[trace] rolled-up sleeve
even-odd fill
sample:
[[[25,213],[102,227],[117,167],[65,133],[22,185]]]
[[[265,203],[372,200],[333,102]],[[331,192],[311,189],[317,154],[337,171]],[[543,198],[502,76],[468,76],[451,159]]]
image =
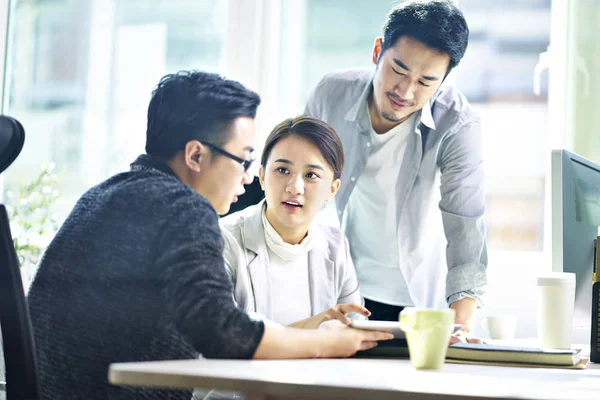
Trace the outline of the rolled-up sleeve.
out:
[[[446,298],[449,304],[466,297],[475,298],[481,307],[485,295],[487,282],[487,255],[486,232],[484,220],[484,175],[482,159],[480,123],[476,121],[461,126],[446,138],[440,151],[438,160],[441,172],[441,196],[440,207],[447,244],[446,254],[448,269],[446,284]]]

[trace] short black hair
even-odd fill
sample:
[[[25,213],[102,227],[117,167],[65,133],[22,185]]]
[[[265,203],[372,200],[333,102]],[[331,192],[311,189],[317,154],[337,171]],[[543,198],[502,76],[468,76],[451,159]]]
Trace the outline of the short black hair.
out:
[[[463,14],[450,0],[416,0],[401,3],[394,7],[390,12],[383,27],[383,41],[381,55],[386,50],[396,45],[397,41],[404,36],[410,37],[421,42],[431,48],[449,55],[450,61],[447,73],[451,71],[460,61],[464,55],[468,44],[469,29]]]
[[[146,139],[146,153],[169,160],[185,147],[186,143],[192,140],[206,142],[221,147],[231,139],[230,125],[239,117],[255,118],[260,99],[257,94],[236,81],[226,79],[217,74],[191,70],[167,75],[162,78],[154,90],[148,107]]]
[[[289,136],[298,136],[306,139],[315,145],[320,151],[323,157],[333,170],[334,174],[334,180],[340,178],[344,163],[344,155],[342,143],[334,128],[322,120],[308,116],[299,116],[295,118],[290,118],[283,121],[276,126],[269,135],[265,143],[261,158],[261,164],[264,169],[269,156],[274,146],[281,140]]]

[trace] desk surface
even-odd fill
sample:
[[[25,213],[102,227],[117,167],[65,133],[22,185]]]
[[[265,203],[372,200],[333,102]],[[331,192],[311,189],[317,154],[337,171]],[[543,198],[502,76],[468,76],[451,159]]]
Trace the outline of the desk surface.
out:
[[[591,364],[584,370],[539,369],[449,364],[445,364],[442,371],[416,371],[406,359],[352,359],[286,360],[189,360],[111,364],[108,381],[117,385],[148,386],[190,389],[199,387],[232,390],[270,395],[284,395],[326,397],[332,396],[351,399],[397,399],[401,393],[403,399],[456,399],[460,398],[483,399],[545,399],[599,400],[600,392],[600,364]]]

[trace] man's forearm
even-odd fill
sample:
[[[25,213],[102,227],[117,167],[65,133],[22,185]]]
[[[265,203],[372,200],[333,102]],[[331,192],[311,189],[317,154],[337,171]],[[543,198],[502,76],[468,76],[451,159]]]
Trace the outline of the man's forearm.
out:
[[[306,358],[314,358],[323,357],[324,332],[320,330],[310,330],[280,327],[276,327],[265,325],[263,336],[254,355],[253,359],[283,359]]]
[[[318,316],[314,316],[298,321],[297,321],[288,325],[287,326],[291,328],[304,329],[315,329],[318,327],[318,323],[315,323],[315,317],[319,317]]]
[[[465,297],[451,304],[450,307],[455,310],[456,314],[455,321],[456,324],[460,324],[467,327],[469,331],[471,330],[473,317],[477,308],[477,300],[471,297]]]

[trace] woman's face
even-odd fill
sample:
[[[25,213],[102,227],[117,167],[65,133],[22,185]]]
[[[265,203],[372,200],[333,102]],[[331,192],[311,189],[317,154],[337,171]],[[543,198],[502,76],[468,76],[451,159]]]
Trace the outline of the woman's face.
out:
[[[259,170],[260,183],[264,190],[267,203],[266,217],[274,228],[287,243],[298,243],[304,238],[313,219],[318,211],[322,209],[325,203],[332,200],[340,185],[340,179],[334,179],[334,171],[324,158],[316,145],[302,137],[293,134],[280,140],[272,149],[265,166]]]

